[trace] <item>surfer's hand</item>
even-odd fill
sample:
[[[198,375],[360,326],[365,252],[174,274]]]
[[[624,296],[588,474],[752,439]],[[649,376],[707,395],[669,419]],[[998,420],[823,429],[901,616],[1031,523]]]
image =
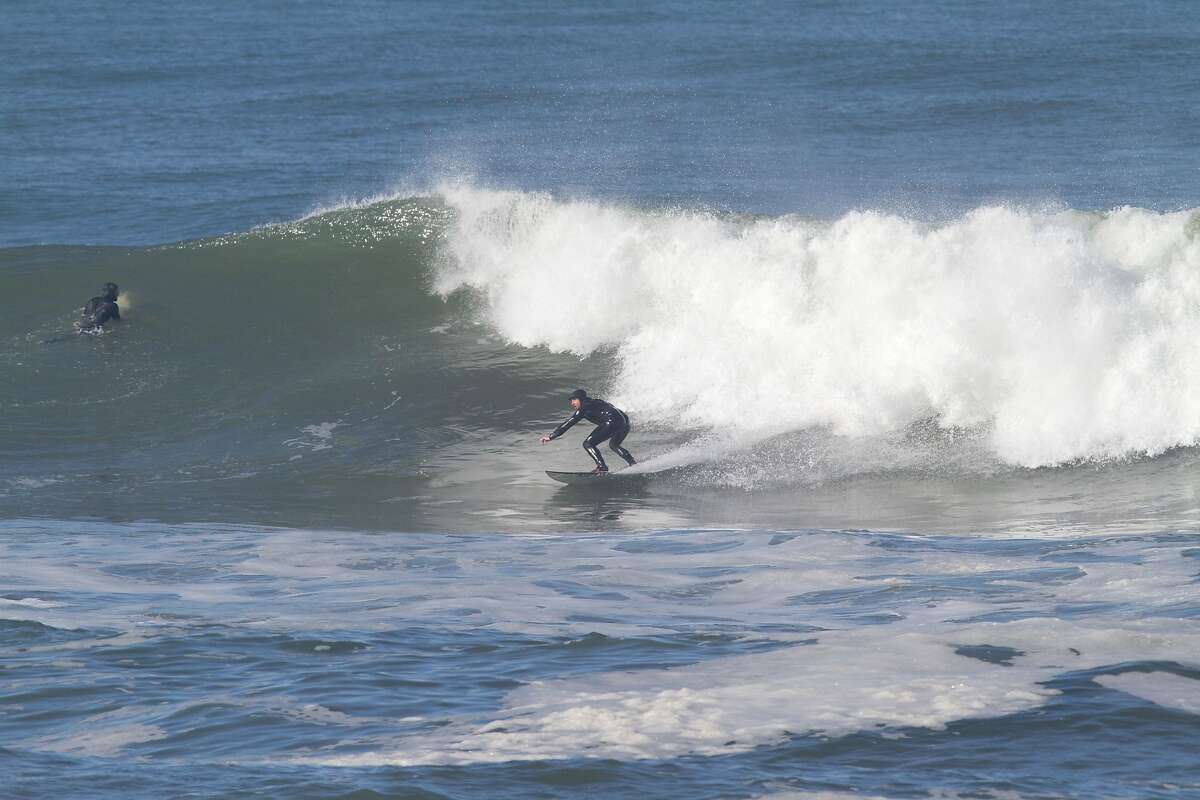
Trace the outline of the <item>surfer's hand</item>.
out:
[[[552,441],[551,437],[547,436],[542,436],[539,443],[543,444],[550,443],[548,442]]]

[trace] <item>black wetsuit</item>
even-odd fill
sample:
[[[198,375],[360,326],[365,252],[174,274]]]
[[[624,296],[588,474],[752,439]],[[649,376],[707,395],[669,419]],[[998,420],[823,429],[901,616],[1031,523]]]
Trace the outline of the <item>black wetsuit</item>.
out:
[[[93,331],[101,328],[107,321],[120,319],[119,308],[115,301],[105,296],[97,296],[90,299],[84,307],[78,327],[80,331]]]
[[[628,417],[624,412],[601,399],[587,397],[582,400],[580,408],[554,430],[548,437],[553,440],[559,437],[579,421],[585,419],[597,426],[584,440],[583,447],[599,468],[606,471],[608,468],[597,446],[606,440],[610,440],[610,448],[631,465],[637,463],[631,453],[623,447],[622,443],[630,431],[630,423]]]

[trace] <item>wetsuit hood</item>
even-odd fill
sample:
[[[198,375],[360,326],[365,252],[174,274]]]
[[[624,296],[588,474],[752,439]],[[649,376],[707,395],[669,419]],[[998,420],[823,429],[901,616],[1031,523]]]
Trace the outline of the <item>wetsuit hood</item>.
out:
[[[569,397],[569,400],[578,399],[585,402],[588,398],[587,392],[581,388],[572,392]]]

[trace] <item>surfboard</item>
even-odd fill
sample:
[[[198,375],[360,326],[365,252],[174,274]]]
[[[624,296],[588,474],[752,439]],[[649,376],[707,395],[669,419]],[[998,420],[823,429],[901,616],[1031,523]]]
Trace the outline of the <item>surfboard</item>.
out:
[[[647,473],[636,473],[628,476],[623,472],[611,472],[606,475],[597,475],[592,472],[574,472],[552,471],[547,470],[546,474],[551,478],[564,484],[576,486],[600,486],[611,483],[627,486],[632,484],[646,481],[649,477]]]

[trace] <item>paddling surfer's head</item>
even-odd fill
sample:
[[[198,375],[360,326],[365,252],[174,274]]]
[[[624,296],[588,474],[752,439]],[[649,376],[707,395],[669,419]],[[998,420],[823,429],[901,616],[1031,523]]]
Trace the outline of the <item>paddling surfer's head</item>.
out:
[[[571,393],[569,397],[569,404],[573,409],[578,410],[587,398],[587,394],[584,389],[580,388]]]

